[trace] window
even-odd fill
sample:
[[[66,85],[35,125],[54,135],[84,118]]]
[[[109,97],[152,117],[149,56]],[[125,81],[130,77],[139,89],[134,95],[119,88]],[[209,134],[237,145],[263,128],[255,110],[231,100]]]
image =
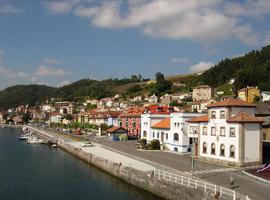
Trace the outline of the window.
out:
[[[174,147],[174,152],[178,152],[178,148],[176,147]]]
[[[159,131],[157,134],[157,138],[159,138]]]
[[[226,145],[222,144],[220,146],[220,156],[225,156],[225,146]]]
[[[207,127],[203,127],[203,135],[207,135]]]
[[[230,147],[230,157],[233,158],[235,157],[235,148],[232,144]]]
[[[205,141],[203,144],[203,153],[207,153],[207,145]]]
[[[179,135],[176,133],[174,133],[174,141],[179,141]]]
[[[216,147],[214,143],[212,143],[211,148],[211,154],[214,155],[215,155],[216,149]]]
[[[147,132],[145,131],[143,131],[143,137],[147,137]]]
[[[225,119],[225,112],[226,111],[222,110],[220,112],[220,119]]]
[[[230,137],[235,137],[235,128],[230,128]]]
[[[166,140],[168,140],[168,133],[166,133]]]
[[[216,117],[216,112],[215,111],[211,111],[211,119],[215,119]]]
[[[220,136],[225,136],[225,127],[220,127]]]
[[[214,136],[216,135],[216,128],[215,127],[211,127],[211,135]]]
[[[175,128],[177,125],[177,123],[174,123]]]
[[[153,138],[155,138],[155,132],[153,132]]]

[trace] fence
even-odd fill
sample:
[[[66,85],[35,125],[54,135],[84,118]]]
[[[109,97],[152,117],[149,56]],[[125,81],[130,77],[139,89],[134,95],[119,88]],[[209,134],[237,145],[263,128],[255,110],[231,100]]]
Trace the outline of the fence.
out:
[[[156,169],[154,174],[158,179],[162,179],[166,181],[173,182],[177,184],[183,185],[191,188],[198,189],[199,189],[205,192],[208,191],[214,195],[217,194],[219,194],[220,199],[228,199],[237,200],[235,199],[250,200],[248,197],[249,196],[243,196],[239,194],[238,194],[233,190],[232,190],[225,188],[209,183],[199,180],[184,176],[174,174],[169,172],[158,170]]]

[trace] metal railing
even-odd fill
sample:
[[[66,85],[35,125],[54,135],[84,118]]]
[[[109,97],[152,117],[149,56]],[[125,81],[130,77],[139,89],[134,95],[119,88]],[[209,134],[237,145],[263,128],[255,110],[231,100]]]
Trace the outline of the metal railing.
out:
[[[246,196],[238,194],[233,190],[232,190],[222,187],[203,181],[195,179],[190,177],[179,175],[178,175],[168,172],[156,169],[154,175],[156,178],[161,179],[188,187],[196,189],[199,189],[205,192],[207,191],[213,194],[213,195],[218,194],[221,200],[222,199],[230,199],[234,200],[238,199],[249,200],[248,196]]]

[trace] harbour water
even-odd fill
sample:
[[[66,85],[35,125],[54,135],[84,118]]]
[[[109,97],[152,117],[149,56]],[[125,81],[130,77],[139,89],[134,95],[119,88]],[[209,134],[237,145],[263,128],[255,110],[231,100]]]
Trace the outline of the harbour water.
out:
[[[60,149],[53,149],[46,145],[36,144],[28,144],[25,142],[21,142],[16,138],[21,134],[21,129],[4,128],[0,128],[0,200],[88,200],[144,200],[159,200],[159,198],[149,193],[128,184],[97,169],[74,157]]]

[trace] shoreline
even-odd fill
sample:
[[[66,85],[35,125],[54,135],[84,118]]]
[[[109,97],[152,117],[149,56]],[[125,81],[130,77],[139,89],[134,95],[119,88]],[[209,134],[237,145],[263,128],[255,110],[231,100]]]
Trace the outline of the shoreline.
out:
[[[209,200],[214,198],[214,191],[224,190],[224,188],[208,183],[202,183],[204,186],[197,185],[198,180],[181,176],[176,176],[173,174],[161,171],[152,166],[137,160],[130,158],[100,147],[86,147],[81,148],[82,142],[80,142],[51,133],[45,130],[41,130],[34,127],[28,127],[28,128],[33,130],[42,137],[56,139],[59,147],[67,152],[91,165],[96,167],[103,171],[132,185],[165,199],[177,200],[179,197],[183,200],[196,200],[202,199]],[[215,190],[211,189],[213,186],[217,188]]]

